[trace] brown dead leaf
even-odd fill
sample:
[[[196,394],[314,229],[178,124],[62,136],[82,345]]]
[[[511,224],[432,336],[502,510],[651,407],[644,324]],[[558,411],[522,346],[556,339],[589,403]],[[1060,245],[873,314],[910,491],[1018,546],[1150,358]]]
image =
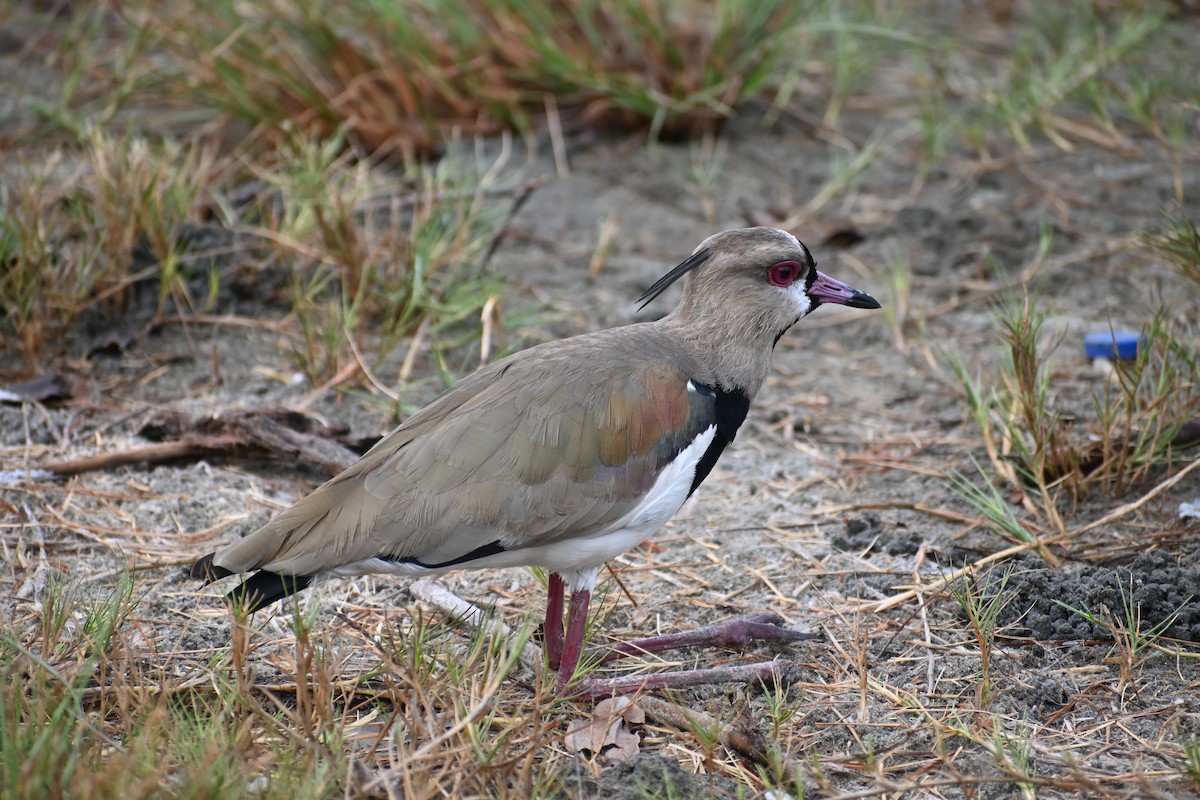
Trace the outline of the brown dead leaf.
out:
[[[577,754],[581,753],[602,760],[606,763],[619,763],[639,753],[640,737],[634,729],[645,723],[645,712],[626,696],[604,699],[596,705],[591,718],[578,721],[569,728],[565,737],[565,744],[569,751]]]

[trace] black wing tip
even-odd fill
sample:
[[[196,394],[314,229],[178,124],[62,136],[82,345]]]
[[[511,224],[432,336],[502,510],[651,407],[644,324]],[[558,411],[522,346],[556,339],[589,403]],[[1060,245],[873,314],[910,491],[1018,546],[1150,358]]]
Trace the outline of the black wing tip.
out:
[[[312,575],[283,575],[262,570],[248,578],[225,595],[226,600],[242,613],[247,614],[254,613],[310,586],[314,580]]]
[[[253,613],[308,587],[313,583],[313,575],[286,575],[260,570],[226,594],[224,599],[244,613]],[[190,578],[202,580],[207,584],[238,573],[213,564],[215,553],[210,553],[197,560],[186,572]]]
[[[203,580],[206,584],[234,574],[235,573],[222,567],[216,566],[213,562],[216,553],[209,553],[193,563],[187,571],[188,578]]]
[[[385,557],[384,560],[396,563],[410,564],[429,570],[444,569],[464,565],[476,560],[503,553],[508,552],[509,548],[505,547],[501,540],[495,540],[478,547],[463,555],[440,562],[432,563],[426,563],[416,558],[391,558]]]

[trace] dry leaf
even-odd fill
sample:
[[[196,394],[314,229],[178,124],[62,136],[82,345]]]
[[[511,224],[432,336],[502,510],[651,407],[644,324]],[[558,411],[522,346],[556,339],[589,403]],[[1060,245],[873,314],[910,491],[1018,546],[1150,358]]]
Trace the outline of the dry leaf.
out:
[[[645,712],[628,698],[622,697],[604,699],[594,707],[592,718],[575,722],[569,729],[565,737],[565,745],[571,753],[583,753],[601,759],[607,763],[615,763],[626,760],[639,752],[640,736],[631,728],[645,724]]]

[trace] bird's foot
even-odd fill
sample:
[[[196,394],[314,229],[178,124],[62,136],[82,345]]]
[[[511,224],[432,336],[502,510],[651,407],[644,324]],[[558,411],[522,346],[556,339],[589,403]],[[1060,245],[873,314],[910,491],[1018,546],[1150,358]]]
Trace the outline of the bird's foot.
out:
[[[770,642],[782,644],[821,639],[821,635],[799,632],[782,627],[785,621],[779,614],[765,613],[691,630],[617,643],[600,653],[593,663],[607,663],[623,658],[675,649],[702,647],[718,647],[741,649],[753,642]],[[796,666],[789,662],[770,661],[753,664],[671,672],[649,675],[585,680],[572,686],[565,670],[559,672],[558,691],[560,695],[592,700],[613,695],[660,689],[675,689],[730,682],[774,684],[789,682]]]
[[[582,700],[595,701],[612,696],[664,689],[684,689],[698,686],[728,683],[760,684],[764,686],[789,685],[794,679],[799,667],[795,663],[784,661],[769,661],[742,665],[670,672],[639,676],[587,679],[575,685],[563,685],[560,681],[559,694]]]
[[[804,633],[781,627],[785,622],[784,618],[774,613],[764,613],[696,629],[633,640],[614,644],[600,658],[601,664],[632,656],[661,652],[666,650],[699,647],[722,647],[732,649],[742,649],[752,642],[769,642],[784,644],[808,640],[818,640],[822,638],[819,634]]]

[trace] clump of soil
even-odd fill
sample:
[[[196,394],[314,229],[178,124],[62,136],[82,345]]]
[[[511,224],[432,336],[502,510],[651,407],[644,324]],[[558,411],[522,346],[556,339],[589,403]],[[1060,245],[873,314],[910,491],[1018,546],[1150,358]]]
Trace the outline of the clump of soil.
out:
[[[877,514],[867,513],[847,520],[842,532],[830,534],[830,543],[839,550],[858,552],[866,556],[873,552],[885,554],[889,556],[907,556],[917,553],[921,545],[921,538],[918,533],[899,525],[886,525]]]
[[[1200,643],[1200,566],[1182,564],[1166,551],[1140,554],[1125,566],[1088,565],[1076,571],[1044,568],[1018,569],[1011,573],[1005,586],[1006,604],[999,621],[1008,631],[1040,640],[1091,640],[1112,638],[1112,632],[1105,620],[1109,618],[1117,625],[1125,627],[1134,621],[1142,633],[1157,630],[1172,638]],[[1128,619],[1127,609],[1134,611],[1134,620]],[[1072,609],[1085,612],[1091,620]]]

